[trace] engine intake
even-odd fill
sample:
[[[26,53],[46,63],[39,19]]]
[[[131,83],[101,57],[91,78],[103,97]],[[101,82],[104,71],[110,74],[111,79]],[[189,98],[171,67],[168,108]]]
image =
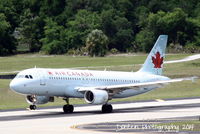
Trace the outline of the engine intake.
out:
[[[88,90],[90,91],[86,91],[84,95],[84,98],[87,103],[92,104],[105,104],[107,102],[109,97],[107,91],[103,90]]]
[[[54,102],[54,97],[44,96],[29,95],[27,97],[26,95],[26,100],[29,104],[34,105],[41,104],[45,104],[49,102]]]

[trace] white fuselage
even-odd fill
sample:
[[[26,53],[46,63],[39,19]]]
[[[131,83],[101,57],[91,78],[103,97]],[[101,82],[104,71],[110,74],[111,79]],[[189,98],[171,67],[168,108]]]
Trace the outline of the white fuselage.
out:
[[[32,68],[34,69],[28,69],[21,72],[14,78],[10,84],[11,89],[19,93],[27,95],[50,96],[66,97],[83,98],[84,94],[78,91],[78,87],[85,87],[106,86],[110,85],[131,84],[137,83],[152,82],[162,80],[167,80],[170,78],[163,76],[140,72],[130,72],[108,71],[102,71],[80,70],[59,69],[55,69]],[[147,86],[130,89],[123,90],[123,91],[114,95],[113,98],[119,98],[128,97],[143,93],[159,87],[160,86]]]

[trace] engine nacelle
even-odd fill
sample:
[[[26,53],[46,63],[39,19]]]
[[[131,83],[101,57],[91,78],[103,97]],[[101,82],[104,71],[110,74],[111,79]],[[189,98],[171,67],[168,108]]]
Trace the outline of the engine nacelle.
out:
[[[108,100],[109,97],[107,91],[101,90],[88,90],[90,91],[86,91],[84,95],[84,98],[87,103],[92,104],[105,104]]]
[[[27,96],[26,97],[26,101],[30,104],[32,105],[43,104],[50,102],[53,102],[54,101],[54,97],[44,96],[37,96],[33,95],[29,95]]]

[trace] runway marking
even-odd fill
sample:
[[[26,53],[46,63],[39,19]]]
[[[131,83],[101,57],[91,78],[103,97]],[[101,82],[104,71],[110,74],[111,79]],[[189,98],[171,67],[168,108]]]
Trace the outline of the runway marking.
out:
[[[81,129],[77,127],[80,125],[74,125],[69,128],[80,131],[80,129],[82,133],[82,131],[90,133],[92,132],[95,132],[95,130],[85,129]],[[82,125],[83,125],[83,124],[82,123]],[[88,123],[88,125],[89,125],[89,124]],[[96,132],[97,132],[97,131],[96,130]]]
[[[76,125],[71,126],[70,128],[74,129],[78,126]]]
[[[30,108],[26,108],[26,110],[30,110]]]
[[[154,99],[158,102],[164,102],[166,100],[160,99]]]

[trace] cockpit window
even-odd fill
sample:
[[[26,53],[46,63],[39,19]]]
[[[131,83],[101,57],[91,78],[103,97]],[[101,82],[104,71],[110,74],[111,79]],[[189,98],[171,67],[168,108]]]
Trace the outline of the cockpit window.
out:
[[[29,76],[27,75],[25,75],[25,78],[29,79]]]
[[[32,79],[33,79],[32,75],[29,75],[29,78]]]
[[[17,75],[16,78],[24,78],[29,79],[33,79],[33,76],[31,75]]]

